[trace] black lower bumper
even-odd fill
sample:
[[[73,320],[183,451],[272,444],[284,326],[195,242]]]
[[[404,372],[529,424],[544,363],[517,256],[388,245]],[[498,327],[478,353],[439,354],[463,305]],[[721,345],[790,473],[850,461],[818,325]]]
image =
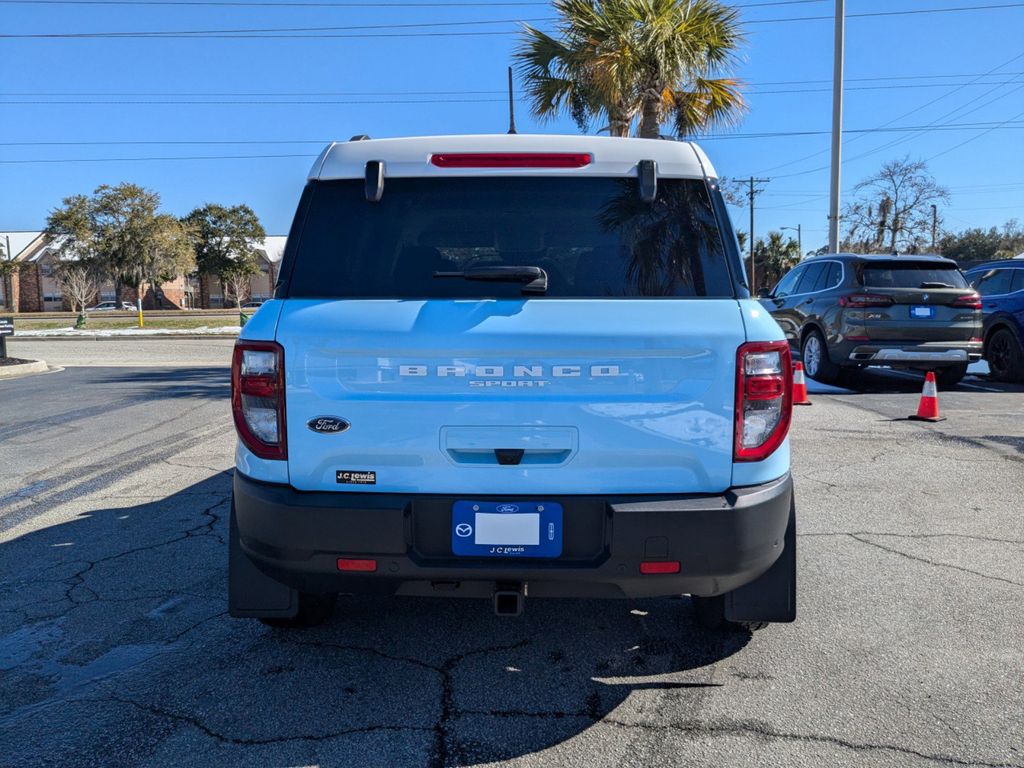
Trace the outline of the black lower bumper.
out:
[[[979,361],[982,356],[982,341],[947,342],[883,341],[863,342],[846,340],[834,345],[830,350],[830,356],[833,362],[842,365],[871,365],[928,370],[950,366],[965,365]]]
[[[451,550],[451,510],[456,497],[402,494],[302,492],[287,486],[260,483],[236,473],[234,480],[234,517],[241,552],[265,575],[299,592],[490,597],[497,583],[524,583],[531,597],[649,597],[688,593],[705,596],[726,593],[758,578],[780,557],[791,510],[793,485],[789,475],[764,485],[732,489],[719,495],[585,496],[554,497],[565,509],[563,555],[553,560],[504,560],[454,557]],[[369,573],[338,571],[338,558],[374,559],[377,569]],[[679,561],[679,573],[641,575],[643,561]]]

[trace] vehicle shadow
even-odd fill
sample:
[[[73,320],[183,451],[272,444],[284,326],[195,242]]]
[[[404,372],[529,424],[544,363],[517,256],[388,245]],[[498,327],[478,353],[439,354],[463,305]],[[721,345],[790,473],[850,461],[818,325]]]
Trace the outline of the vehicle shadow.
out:
[[[750,633],[712,633],[696,628],[689,599],[614,601],[528,600],[523,616],[513,619],[493,616],[488,602],[474,600],[343,598],[334,619],[313,631],[274,630],[252,621],[226,617],[226,533],[231,473],[221,473],[164,498],[119,506],[84,504],[77,517],[0,543],[0,751],[9,765],[35,765],[42,755],[53,764],[137,764],[178,766],[187,753],[204,765],[442,765],[497,761],[548,749],[597,727],[651,727],[699,714],[704,699],[720,687],[742,681],[711,674],[710,666],[738,652],[750,641]],[[642,705],[621,706],[632,696],[642,697]]]
[[[841,382],[836,385],[823,384],[808,377],[807,381],[809,394],[845,395],[854,394],[899,394],[920,393],[923,387],[925,376],[923,372],[896,370],[881,368],[867,368],[844,376]],[[940,387],[940,391],[946,391],[966,393],[983,391],[993,393],[1024,391],[1020,385],[993,381],[985,375],[968,374],[960,383],[950,388]]]
[[[94,377],[97,386],[117,385],[119,391],[130,397],[143,400],[154,398],[194,398],[226,400],[230,394],[230,370],[226,367],[211,366],[207,367],[174,367],[143,369],[129,369],[111,368],[107,374]]]

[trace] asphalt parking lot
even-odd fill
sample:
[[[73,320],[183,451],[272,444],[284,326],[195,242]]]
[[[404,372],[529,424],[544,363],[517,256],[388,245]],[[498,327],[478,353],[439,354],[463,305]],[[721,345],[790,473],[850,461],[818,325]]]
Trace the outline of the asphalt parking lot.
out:
[[[799,619],[755,633],[716,634],[696,628],[689,599],[609,602],[529,600],[520,619],[497,618],[478,601],[346,599],[329,625],[310,631],[277,631],[226,616],[225,539],[234,440],[227,400],[229,339],[11,343],[11,355],[46,358],[59,371],[0,383],[0,766],[654,766],[1024,766],[1024,388],[972,377],[940,399],[946,422],[925,424],[904,420],[916,408],[921,378],[881,372],[857,392],[810,386],[814,407],[796,409],[792,436],[799,519]]]

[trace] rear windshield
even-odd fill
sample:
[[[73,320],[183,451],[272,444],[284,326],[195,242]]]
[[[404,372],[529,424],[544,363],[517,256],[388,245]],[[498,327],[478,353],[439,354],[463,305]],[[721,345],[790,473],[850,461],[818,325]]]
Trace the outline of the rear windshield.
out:
[[[967,288],[967,281],[957,268],[926,261],[902,261],[874,262],[864,265],[861,270],[862,286],[875,288]]]
[[[520,284],[434,277],[435,272],[460,272],[472,267],[507,266],[539,266],[548,274],[547,298],[618,297],[733,297],[734,290],[719,229],[704,181],[659,178],[657,200],[652,204],[641,201],[636,179],[612,178],[463,177],[386,179],[380,203],[366,201],[363,180],[316,182],[293,263],[286,266],[287,296],[295,298],[426,298],[521,297]]]

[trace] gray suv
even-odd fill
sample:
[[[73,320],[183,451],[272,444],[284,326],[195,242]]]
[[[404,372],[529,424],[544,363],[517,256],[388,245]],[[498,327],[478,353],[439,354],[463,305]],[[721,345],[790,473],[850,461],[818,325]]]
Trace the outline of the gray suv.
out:
[[[981,298],[970,286],[954,261],[934,256],[884,256],[837,254],[809,258],[785,275],[761,301],[781,327],[790,343],[800,350],[807,375],[822,383],[836,383],[868,365],[935,371],[940,385],[948,387],[957,384],[965,375],[969,364],[982,358],[982,329]]]

